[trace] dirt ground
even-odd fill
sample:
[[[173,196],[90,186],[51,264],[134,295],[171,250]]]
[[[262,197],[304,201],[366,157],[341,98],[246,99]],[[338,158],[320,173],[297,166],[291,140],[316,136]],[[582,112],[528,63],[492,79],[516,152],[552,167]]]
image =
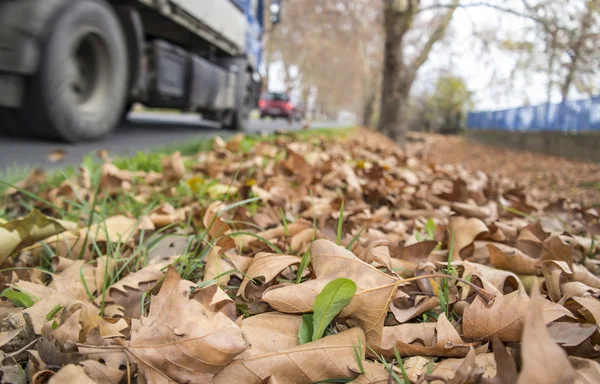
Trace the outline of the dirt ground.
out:
[[[411,134],[411,141],[408,148],[412,153],[419,153],[430,162],[439,163],[459,164],[471,170],[481,170],[487,173],[499,175],[519,180],[530,188],[535,188],[541,197],[553,199],[563,197],[587,205],[600,206],[600,164],[572,160],[530,152],[506,149],[476,143],[461,136],[447,136],[431,134]]]

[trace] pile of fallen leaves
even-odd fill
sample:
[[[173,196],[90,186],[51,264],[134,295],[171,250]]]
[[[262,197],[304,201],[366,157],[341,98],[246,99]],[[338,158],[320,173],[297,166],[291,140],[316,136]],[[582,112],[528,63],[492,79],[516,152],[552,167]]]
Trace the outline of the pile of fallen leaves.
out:
[[[599,211],[564,200],[538,201],[517,181],[408,156],[380,135],[362,130],[342,137],[281,135],[272,140],[256,141],[247,152],[240,149],[244,136],[214,141],[212,150],[184,158],[177,153],[162,158],[162,172],[121,170],[106,158],[96,178],[88,168],[54,188],[40,189],[45,174],[38,172],[7,192],[5,212],[19,217],[0,224],[0,351],[2,383],[168,383],[307,383],[330,382],[376,383],[600,383],[600,262]],[[148,209],[139,215],[100,208],[123,196]]]
[[[567,196],[575,201],[582,201],[587,204],[600,206],[600,163],[581,161],[537,153],[481,144],[462,136],[454,136],[431,134],[414,133],[410,135],[417,140],[409,148],[413,150],[425,153],[429,160],[437,163],[454,164],[460,164],[476,170],[481,170],[494,175],[510,177],[527,185],[530,193],[534,193],[541,198],[550,199]]]

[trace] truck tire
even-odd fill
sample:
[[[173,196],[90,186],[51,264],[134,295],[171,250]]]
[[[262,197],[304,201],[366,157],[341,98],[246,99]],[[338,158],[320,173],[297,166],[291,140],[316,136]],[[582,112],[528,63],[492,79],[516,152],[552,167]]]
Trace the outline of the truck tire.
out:
[[[235,110],[231,111],[231,115],[225,120],[223,126],[225,129],[237,131],[246,131],[248,127],[252,99],[251,90],[251,75],[247,72],[242,75],[242,92],[241,101]]]
[[[128,82],[128,60],[125,38],[117,17],[110,5],[105,0],[79,0],[70,2],[58,10],[48,23],[44,36],[40,42],[41,59],[38,71],[28,82],[24,107],[24,126],[35,136],[70,142],[76,142],[97,139],[111,132],[120,121],[125,107]]]

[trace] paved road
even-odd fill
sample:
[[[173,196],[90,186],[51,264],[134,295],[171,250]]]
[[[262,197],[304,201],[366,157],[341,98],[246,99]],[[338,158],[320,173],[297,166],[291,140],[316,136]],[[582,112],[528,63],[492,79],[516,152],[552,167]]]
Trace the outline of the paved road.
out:
[[[11,137],[0,135],[0,172],[8,167],[21,166],[41,166],[47,168],[52,168],[72,164],[79,164],[84,156],[99,149],[107,149],[111,155],[119,154],[125,155],[178,142],[182,142],[222,134],[229,134],[233,132],[222,130],[213,122],[199,120],[198,115],[185,115],[138,112],[130,114],[128,123],[123,125],[113,134],[99,141],[72,145],[62,143],[38,141],[31,139]],[[251,120],[249,130],[253,132],[300,129],[301,125],[297,123],[290,125],[285,120]],[[48,161],[48,154],[55,149],[64,149],[66,154],[63,160],[53,164]],[[314,122],[312,127],[332,127],[348,125],[336,122]]]

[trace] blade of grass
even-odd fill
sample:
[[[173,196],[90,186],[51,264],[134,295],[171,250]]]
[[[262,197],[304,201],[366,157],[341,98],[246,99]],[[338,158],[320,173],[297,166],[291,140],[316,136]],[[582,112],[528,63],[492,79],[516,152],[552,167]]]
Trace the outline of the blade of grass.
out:
[[[394,353],[400,369],[402,374],[404,383],[410,383],[410,380],[406,372],[403,364],[403,360],[400,355],[396,345],[394,345]]]
[[[219,210],[217,214],[218,218],[219,217],[224,213],[232,209],[257,201],[261,200],[261,198],[259,197],[252,197],[254,198],[250,198],[246,199],[230,204]]]
[[[362,359],[360,355],[360,351],[362,350],[362,341],[360,337],[358,339],[359,344],[358,349],[354,345],[353,348],[354,352],[357,363],[359,367],[359,372],[362,374],[366,373],[365,372],[363,363]]]
[[[282,220],[284,228],[284,233],[286,237],[289,237],[289,231],[286,217],[284,212],[282,208],[280,207],[279,207],[281,218],[282,216]]]
[[[227,234],[227,236],[234,237],[239,236],[246,235],[254,237],[263,242],[267,245],[277,253],[280,254],[284,254],[284,252],[274,244],[268,240],[261,236],[254,233],[246,232],[235,232]]]
[[[365,228],[361,228],[359,232],[352,238],[350,242],[346,247],[347,250],[351,250],[352,246],[360,237],[364,229]]]
[[[298,268],[296,280],[296,284],[300,284],[302,277],[304,271],[310,261],[311,257],[311,254],[309,249],[302,257],[301,262]]]
[[[337,244],[339,245],[341,244],[342,234],[342,229],[344,210],[344,201],[343,199],[340,208],[338,221],[337,228]]]

